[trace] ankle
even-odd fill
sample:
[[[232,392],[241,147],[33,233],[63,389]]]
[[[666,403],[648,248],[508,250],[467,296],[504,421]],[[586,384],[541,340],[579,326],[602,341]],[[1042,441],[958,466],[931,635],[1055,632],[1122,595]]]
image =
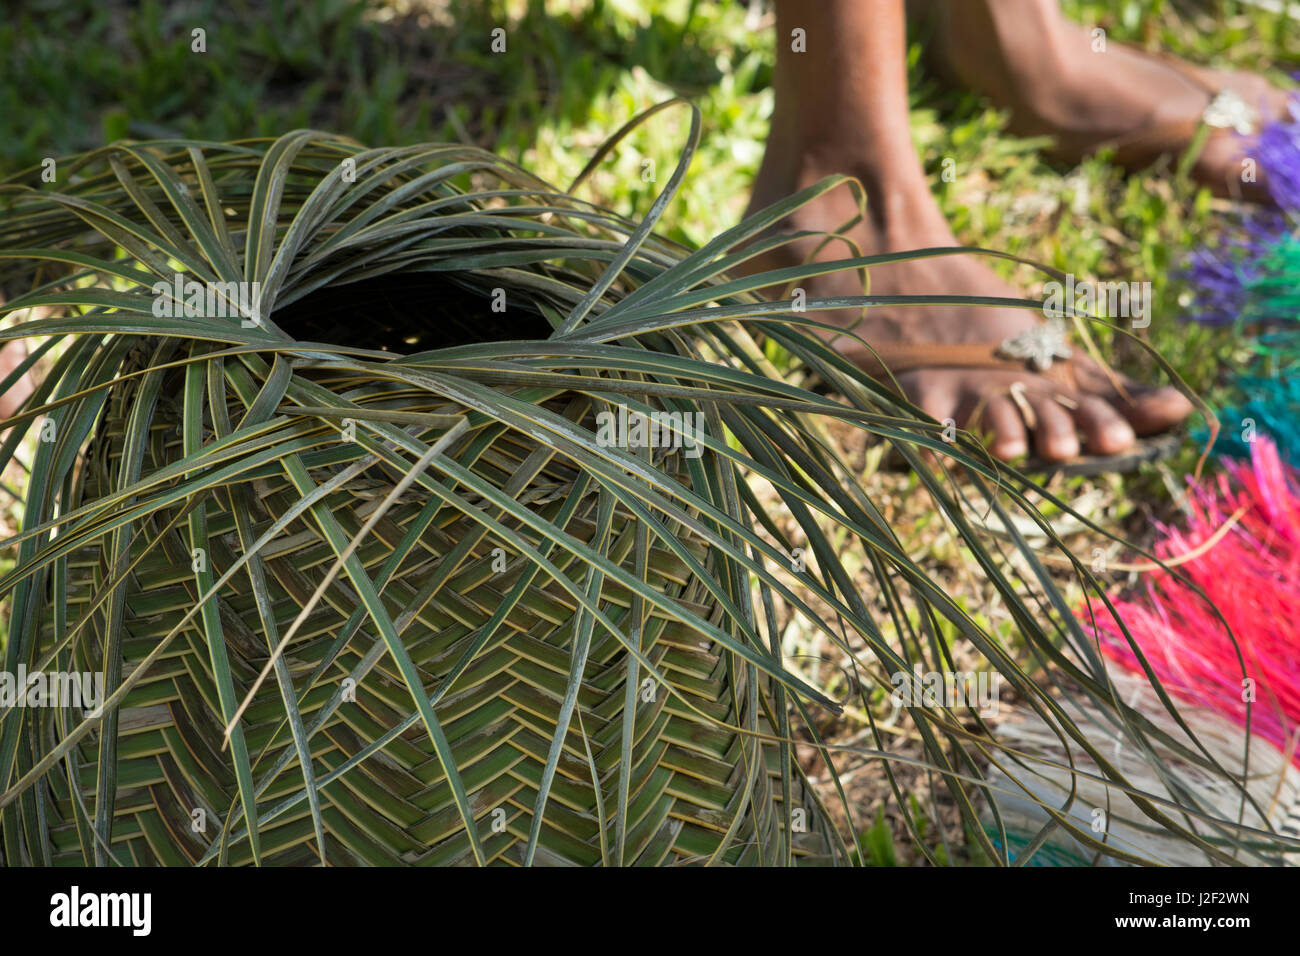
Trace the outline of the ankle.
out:
[[[994,2],[969,1],[939,4],[936,20],[935,48],[942,71],[997,103],[1045,116],[1059,114],[1080,78],[1074,58],[1077,53],[1069,41],[1069,23],[1061,14],[1055,0],[998,0]]]
[[[805,208],[818,220],[837,219],[836,226],[856,216],[858,197],[865,192],[868,227],[885,234],[907,230],[908,224],[921,220],[942,219],[929,189],[929,183],[908,141],[906,153],[895,149],[864,150],[846,145],[842,140],[809,143],[772,136],[755,184],[755,197],[770,202],[814,185],[829,176],[845,175],[858,181],[860,192],[842,184]]]

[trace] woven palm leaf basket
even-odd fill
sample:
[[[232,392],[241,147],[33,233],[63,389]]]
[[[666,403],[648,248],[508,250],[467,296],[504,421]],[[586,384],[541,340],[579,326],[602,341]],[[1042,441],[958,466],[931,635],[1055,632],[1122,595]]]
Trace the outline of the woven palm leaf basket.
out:
[[[103,682],[99,710],[25,707],[4,713],[4,767],[3,853],[8,864],[624,864],[832,862],[843,856],[786,745],[771,740],[785,713],[784,687],[823,703],[757,638],[744,567],[750,549],[718,400],[699,403],[698,349],[682,334],[624,332],[600,341],[571,334],[681,259],[681,250],[559,192],[488,153],[451,145],[377,150],[302,131],[269,143],[121,145],[94,152],[59,170],[63,189],[18,195],[4,233],[6,277],[29,287],[7,307],[73,311],[95,329],[71,339],[33,402],[49,437],[33,470],[21,560],[32,572],[13,586],[8,657],[34,671],[90,672]],[[629,413],[671,412],[658,448],[595,440],[601,409],[626,430]]]
[[[836,755],[872,762],[902,805],[888,738],[878,730],[860,747],[829,748],[822,734],[846,703],[869,716],[903,672],[952,668],[947,642],[960,637],[1020,700],[1051,708],[1050,695],[960,601],[916,564],[825,428],[860,429],[899,452],[1032,653],[1056,666],[1102,709],[1116,707],[1081,630],[1023,537],[1005,543],[1036,575],[1006,574],[970,518],[976,512],[1052,528],[967,433],[953,436],[843,359],[817,330],[817,311],[870,302],[763,300],[757,290],[873,260],[818,263],[737,280],[734,267],[791,237],[770,232],[793,208],[844,182],[827,179],[691,251],[655,234],[656,223],[685,178],[700,132],[696,111],[681,162],[643,217],[633,220],[593,205],[488,152],[452,144],[377,149],[312,131],[226,144],[180,141],[115,144],[0,183],[0,339],[28,338],[30,357],[0,388],[41,362],[40,384],[0,441],[0,465],[18,457],[29,468],[20,533],[5,542],[3,675],[20,675],[21,700],[0,700],[0,852],[6,865],[777,865],[854,863],[853,814],[842,787],[818,791],[811,776],[837,781]],[[917,699],[907,707],[922,764],[988,858],[1010,862],[979,825],[980,777],[993,741],[974,709]],[[832,691],[818,667],[795,667],[782,642],[792,628],[819,638],[855,668]],[[772,369],[766,343],[776,343],[828,386],[829,395],[793,386]],[[967,479],[959,494],[929,463],[933,452]],[[1102,853],[1106,843],[1059,815],[1053,823]],[[1061,733],[1094,752],[1065,715]],[[1171,815],[1145,804],[1157,824],[1178,829]],[[817,792],[838,793],[835,814]]]

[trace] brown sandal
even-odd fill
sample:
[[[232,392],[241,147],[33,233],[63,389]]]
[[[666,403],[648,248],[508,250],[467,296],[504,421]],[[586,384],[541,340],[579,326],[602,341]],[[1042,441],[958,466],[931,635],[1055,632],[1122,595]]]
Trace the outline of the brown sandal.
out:
[[[1231,87],[1231,78],[1208,68],[1198,67],[1163,51],[1152,51],[1126,44],[1129,49],[1158,60],[1205,93],[1207,105],[1199,117],[1153,124],[1132,133],[1097,144],[1086,151],[1085,156],[1103,150],[1113,150],[1115,164],[1130,170],[1144,168],[1164,156],[1179,156],[1195,146],[1201,138],[1252,135],[1259,132],[1266,121],[1255,104],[1249,103]],[[1197,178],[1220,197],[1266,203],[1271,198],[1264,184],[1262,171],[1250,182],[1243,181],[1241,176],[1228,176],[1221,180],[1202,171]]]
[[[1069,387],[1075,387],[1073,375],[1066,361],[1072,356],[1064,322],[1058,318],[1054,318],[999,343],[882,343],[870,346],[874,355],[862,363],[868,374],[878,377],[887,373],[898,374],[922,368],[954,367],[965,368],[987,368],[1024,371],[1027,367],[1036,374],[1042,375]]]
[[[913,370],[943,368],[982,368],[1030,372],[1071,390],[1078,388],[1065,323],[1061,318],[1050,319],[1000,343],[883,343],[872,346],[873,355],[858,360],[869,375],[893,387],[891,377]],[[1129,449],[1115,455],[1081,455],[1061,462],[1031,458],[1016,466],[1020,472],[1055,475],[1094,475],[1132,471],[1143,464],[1170,456],[1182,446],[1184,436],[1176,430],[1145,438],[1138,438]]]

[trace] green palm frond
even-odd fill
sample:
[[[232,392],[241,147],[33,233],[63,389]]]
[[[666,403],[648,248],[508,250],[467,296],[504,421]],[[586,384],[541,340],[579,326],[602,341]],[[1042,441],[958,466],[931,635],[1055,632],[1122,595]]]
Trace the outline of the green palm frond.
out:
[[[1113,786],[1133,789],[1057,701],[1079,698],[1110,717],[1132,741],[1169,736],[1115,700],[1101,661],[1028,543],[1012,534],[1020,574],[980,528],[1015,511],[1052,533],[1015,476],[999,470],[970,435],[948,444],[940,426],[847,363],[816,334],[816,313],[847,302],[809,299],[807,314],[757,297],[754,290],[876,260],[818,264],[737,280],[725,273],[775,240],[754,237],[840,180],[827,180],[690,252],[653,234],[693,155],[699,116],[680,166],[640,223],[588,204],[483,150],[445,144],[375,150],[313,131],[227,144],[179,141],[116,144],[61,163],[55,187],[22,176],[0,188],[0,283],[12,294],[2,313],[39,309],[0,337],[45,337],[54,364],[0,449],[5,461],[38,433],[15,568],[0,579],[10,609],[5,668],[101,674],[106,698],[97,711],[31,706],[0,711],[0,850],[8,863],[622,864],[848,862],[851,844],[805,777],[810,755],[833,765],[846,754],[823,743],[818,729],[840,706],[782,659],[778,604],[855,658],[861,707],[900,670],[949,669],[941,619]],[[1025,652],[989,634],[910,557],[825,432],[829,420],[861,429],[898,448],[1014,618]],[[990,858],[1008,861],[978,827],[990,759],[1012,778],[1026,773],[969,711],[912,707],[929,766]],[[664,414],[704,427],[673,453],[601,441],[609,416]],[[1139,791],[1132,800],[1151,820],[1225,862],[1238,844],[1234,821],[1203,822]],[[832,399],[783,382],[765,361],[756,336],[775,339],[846,399]],[[768,482],[800,530],[790,538],[751,489],[753,478]],[[194,315],[156,306],[179,280],[205,291]],[[845,535],[867,558],[869,589],[840,563],[836,541]],[[1092,850],[1124,856],[1065,812],[1055,822]],[[876,727],[866,755],[893,781],[894,756]],[[1185,739],[1183,755],[1227,776]]]

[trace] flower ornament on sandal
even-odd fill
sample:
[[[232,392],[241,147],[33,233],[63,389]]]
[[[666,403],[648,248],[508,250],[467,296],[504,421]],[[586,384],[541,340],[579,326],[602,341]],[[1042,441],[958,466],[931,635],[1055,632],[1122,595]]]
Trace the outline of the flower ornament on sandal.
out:
[[[1072,350],[1067,343],[1067,326],[1060,317],[1053,317],[1043,323],[1004,340],[999,350],[1002,355],[1008,358],[1027,361],[1034,370],[1041,372],[1048,370],[1056,359],[1067,360],[1072,356]]]
[[[1212,98],[1203,113],[1203,120],[1207,125],[1218,128],[1232,128],[1240,135],[1247,136],[1255,132],[1259,114],[1238,94],[1230,88],[1225,88]]]

